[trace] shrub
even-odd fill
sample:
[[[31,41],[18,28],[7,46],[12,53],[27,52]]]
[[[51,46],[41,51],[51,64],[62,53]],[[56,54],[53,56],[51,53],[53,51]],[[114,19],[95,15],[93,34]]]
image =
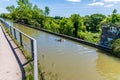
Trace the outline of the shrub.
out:
[[[118,57],[120,57],[120,37],[118,40],[117,38],[114,42],[113,40],[112,46],[113,54]]]

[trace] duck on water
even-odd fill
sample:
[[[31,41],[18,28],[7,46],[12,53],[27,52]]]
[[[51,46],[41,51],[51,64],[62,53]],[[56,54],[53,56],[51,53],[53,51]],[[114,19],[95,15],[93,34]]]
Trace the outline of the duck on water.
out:
[[[65,41],[60,38],[55,40],[59,42]]]

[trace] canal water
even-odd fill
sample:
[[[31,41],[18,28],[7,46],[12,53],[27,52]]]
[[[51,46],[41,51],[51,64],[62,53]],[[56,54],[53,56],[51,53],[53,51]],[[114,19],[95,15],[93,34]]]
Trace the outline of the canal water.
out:
[[[6,22],[17,28],[37,40],[38,54],[38,59],[41,65],[42,71],[45,72],[45,76],[46,80],[120,80],[120,59],[119,59],[107,54],[107,53],[92,47],[76,42],[63,38],[53,35],[37,30],[15,23],[13,23],[9,21]],[[57,40],[61,38],[63,40],[60,42]]]

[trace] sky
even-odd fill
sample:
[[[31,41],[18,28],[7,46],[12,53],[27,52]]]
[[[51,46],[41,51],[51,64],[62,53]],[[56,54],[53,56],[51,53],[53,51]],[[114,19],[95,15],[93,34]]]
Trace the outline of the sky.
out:
[[[80,14],[82,16],[89,15],[97,13],[105,14],[106,15],[110,15],[114,9],[117,9],[118,13],[120,13],[120,0],[31,0],[29,1],[33,3],[34,6],[35,4],[39,7],[44,10],[44,7],[47,6],[50,8],[50,14],[48,15],[53,16],[59,16],[68,17],[72,14]],[[0,13],[5,13],[7,12],[6,7],[7,6],[13,5],[17,6],[16,0],[0,0]]]

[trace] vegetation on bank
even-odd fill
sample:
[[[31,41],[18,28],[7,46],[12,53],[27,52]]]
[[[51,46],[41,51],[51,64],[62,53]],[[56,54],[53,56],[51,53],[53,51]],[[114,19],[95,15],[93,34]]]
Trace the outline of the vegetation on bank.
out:
[[[58,16],[52,17],[49,16],[50,11],[49,7],[46,6],[44,10],[40,9],[37,5],[33,5],[29,0],[18,0],[16,1],[18,5],[17,6],[16,8],[14,5],[10,6],[7,6],[6,9],[11,13],[5,14],[1,14],[0,17],[5,18],[11,19],[15,21],[16,22],[20,22],[30,25],[35,26],[33,27],[43,28],[53,32],[57,32],[58,33],[67,35],[79,38],[93,42],[97,43],[96,42],[96,41],[98,42],[100,38],[98,36],[94,35],[92,40],[91,38],[90,40],[89,36],[93,37],[92,36],[91,34],[100,34],[101,28],[101,26],[99,26],[100,22],[104,20],[106,17],[106,16],[102,14],[98,14],[88,15],[84,17],[83,17],[78,14],[72,14],[69,18],[63,17]]]
[[[78,14],[72,14],[69,18],[63,17],[58,16],[52,17],[49,16],[50,11],[49,7],[46,6],[44,10],[40,9],[37,5],[33,5],[29,0],[16,0],[17,4],[18,4],[16,8],[14,5],[10,6],[7,6],[6,9],[11,13],[5,14],[0,14],[0,17],[5,18],[11,19],[15,21],[15,22],[19,22],[27,24],[35,27],[42,28],[46,29],[50,31],[75,37],[83,39],[91,42],[98,43],[100,39],[101,29],[102,25],[108,23],[111,25],[109,26],[118,25],[118,22],[120,22],[120,15],[118,14],[116,8],[111,15],[107,16],[106,16],[102,14],[97,14],[87,15],[83,17]]]
[[[117,39],[114,41],[113,41],[112,45],[113,53],[115,56],[120,57],[120,38],[118,39]]]
[[[46,6],[44,10],[40,9],[37,5],[33,5],[29,0],[16,0],[17,4],[18,4],[16,8],[13,4],[12,6],[7,6],[6,9],[11,13],[6,13],[0,14],[0,17],[10,19],[16,22],[19,22],[30,25],[35,27],[42,28],[46,29],[50,31],[59,33],[78,38],[89,41],[95,43],[99,43],[102,27],[102,25],[106,24],[110,24],[109,28],[110,27],[114,26],[118,27],[120,22],[120,14],[118,14],[116,9],[114,9],[111,15],[106,16],[102,14],[98,14],[87,15],[83,17],[78,14],[72,14],[69,18],[63,17],[58,16],[52,17],[49,16],[50,11],[49,7]],[[115,55],[119,57],[120,57],[120,39],[116,39],[118,40],[113,41],[112,46],[114,56]],[[33,65],[31,62],[25,69],[25,73],[26,71],[28,75],[27,74],[26,80],[30,80],[33,79]],[[41,71],[39,67],[39,74],[41,74]]]
[[[33,5],[30,1],[31,0],[16,0],[16,1],[18,5],[15,7],[14,5],[10,6],[7,6],[6,8],[9,12],[10,13],[6,13],[0,14],[0,17],[10,19],[16,22],[20,22],[25,24],[39,28],[43,28],[53,32],[57,32],[58,33],[63,34],[74,37],[89,41],[95,43],[99,43],[102,27],[102,25],[110,25],[107,27],[113,27],[111,26],[119,27],[120,23],[120,14],[118,14],[116,9],[114,9],[111,15],[106,16],[102,14],[95,14],[83,16],[81,16],[78,14],[72,14],[69,18],[63,17],[58,16],[52,17],[49,16],[50,11],[49,7],[46,6],[44,10],[40,9],[37,5]]]

